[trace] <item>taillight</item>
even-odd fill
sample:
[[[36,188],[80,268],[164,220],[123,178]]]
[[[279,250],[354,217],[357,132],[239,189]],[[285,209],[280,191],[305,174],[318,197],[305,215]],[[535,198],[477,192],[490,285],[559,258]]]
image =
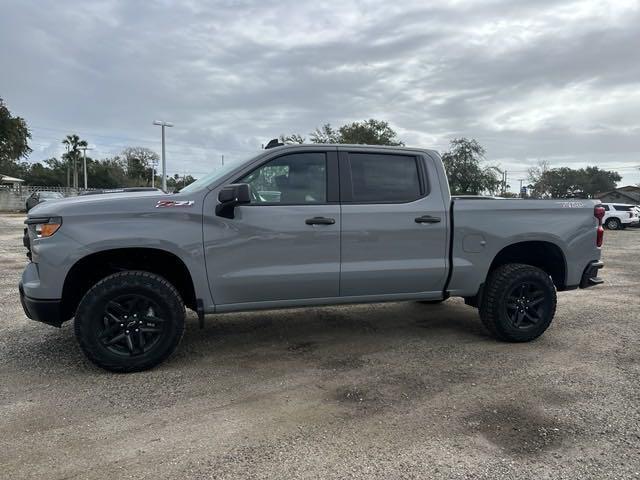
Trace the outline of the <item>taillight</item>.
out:
[[[604,231],[602,225],[598,225],[597,232],[597,239],[596,243],[597,247],[601,247],[603,243]]]
[[[600,205],[596,205],[594,208],[594,215],[598,220],[597,234],[596,243],[597,247],[601,247],[603,243],[604,231],[602,224],[602,220],[605,214],[605,208]]]
[[[605,214],[605,210],[603,206],[597,204],[594,208],[594,216],[598,219],[599,223],[600,225]]]

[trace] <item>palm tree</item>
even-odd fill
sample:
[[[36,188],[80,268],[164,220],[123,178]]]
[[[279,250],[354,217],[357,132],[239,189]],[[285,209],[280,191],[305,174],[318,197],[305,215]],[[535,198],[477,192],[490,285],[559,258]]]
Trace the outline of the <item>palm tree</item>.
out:
[[[61,143],[67,147],[67,160],[73,164],[73,184],[74,188],[78,189],[78,181],[77,162],[80,157],[80,148],[89,146],[86,140],[81,140],[77,134],[68,135]],[[69,187],[69,175],[70,172],[68,164],[67,169],[67,187]]]

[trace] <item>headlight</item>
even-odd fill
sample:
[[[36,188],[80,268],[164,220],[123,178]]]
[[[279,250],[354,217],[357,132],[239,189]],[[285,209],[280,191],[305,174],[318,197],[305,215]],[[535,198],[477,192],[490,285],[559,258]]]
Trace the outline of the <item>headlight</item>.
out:
[[[56,233],[62,224],[62,217],[50,217],[48,218],[29,218],[24,222],[27,224],[34,227],[34,230],[37,238],[44,238],[49,237]]]

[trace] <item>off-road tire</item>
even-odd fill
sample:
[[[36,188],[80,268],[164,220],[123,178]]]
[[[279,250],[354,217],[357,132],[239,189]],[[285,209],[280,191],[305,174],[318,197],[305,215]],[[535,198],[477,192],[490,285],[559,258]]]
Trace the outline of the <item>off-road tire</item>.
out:
[[[490,275],[485,285],[479,310],[482,322],[493,336],[503,341],[516,342],[527,342],[533,340],[542,335],[552,322],[556,309],[557,299],[555,287],[550,276],[539,268],[523,264],[506,264],[495,269]],[[535,312],[539,320],[536,324],[515,326],[513,308],[507,305],[513,305],[513,293],[516,289],[520,289],[523,285],[530,285],[532,290],[535,286],[535,291],[540,293],[535,298],[543,297],[543,301],[539,305],[539,311]],[[533,315],[533,310],[528,310],[524,315]],[[518,315],[518,308],[514,315]]]
[[[143,271],[123,271],[106,277],[93,286],[85,295],[78,306],[75,317],[75,334],[81,348],[89,360],[101,368],[114,372],[132,372],[150,369],[167,359],[173,352],[179,343],[184,333],[185,309],[183,301],[175,287],[161,276]],[[149,301],[148,305],[156,305],[147,311],[160,323],[150,323],[145,326],[161,328],[161,333],[155,334],[154,342],[146,352],[143,345],[136,354],[130,353],[131,356],[112,351],[114,347],[107,347],[101,337],[109,329],[127,328],[113,324],[107,327],[107,306],[116,299],[124,298],[128,296],[145,298]],[[138,333],[139,336],[146,337],[143,333]]]

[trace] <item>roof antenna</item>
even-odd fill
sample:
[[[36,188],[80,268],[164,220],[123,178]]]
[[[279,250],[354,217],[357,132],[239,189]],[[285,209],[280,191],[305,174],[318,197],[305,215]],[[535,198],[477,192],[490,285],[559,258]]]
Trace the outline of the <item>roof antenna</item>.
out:
[[[275,139],[270,140],[264,148],[264,149],[268,149],[284,145],[284,143],[280,142],[277,138],[273,138]]]

